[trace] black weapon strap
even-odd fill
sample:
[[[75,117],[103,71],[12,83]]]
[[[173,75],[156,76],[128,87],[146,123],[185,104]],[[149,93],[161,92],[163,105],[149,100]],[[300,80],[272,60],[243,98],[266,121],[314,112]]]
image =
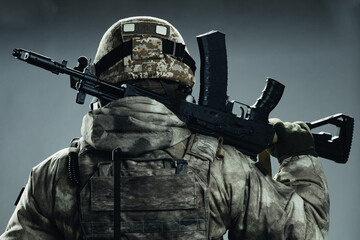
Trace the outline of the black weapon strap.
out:
[[[132,54],[133,47],[132,44],[132,40],[125,42],[112,50],[104,56],[95,64],[96,76],[98,76],[119,61],[123,59],[123,58]],[[162,48],[163,54],[169,54],[178,60],[188,65],[194,74],[196,69],[195,62],[185,49],[185,45],[166,39],[162,39]]]
[[[121,162],[123,159],[123,154],[120,148],[117,148],[112,151],[112,158],[114,166],[114,239],[121,239]]]
[[[79,142],[79,138],[74,138],[71,142],[70,146],[71,150],[69,152],[67,160],[68,179],[70,180],[70,183],[76,186],[80,184],[80,176],[78,160]]]

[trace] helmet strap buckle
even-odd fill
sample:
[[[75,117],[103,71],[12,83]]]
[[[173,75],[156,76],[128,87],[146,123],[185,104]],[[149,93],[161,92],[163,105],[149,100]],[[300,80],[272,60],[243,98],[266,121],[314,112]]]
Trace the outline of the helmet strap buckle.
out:
[[[185,49],[185,45],[184,45],[180,43],[173,42],[173,48],[172,57],[173,57],[178,60],[182,62],[183,62],[184,55]]]

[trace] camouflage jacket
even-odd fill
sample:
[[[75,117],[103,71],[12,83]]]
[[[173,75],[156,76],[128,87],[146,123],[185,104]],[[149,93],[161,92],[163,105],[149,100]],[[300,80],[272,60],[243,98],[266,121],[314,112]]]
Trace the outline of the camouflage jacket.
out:
[[[231,146],[220,144],[217,148],[222,150],[221,156],[214,154],[210,165],[209,206],[210,210],[209,231],[209,239],[221,239],[228,229],[228,239],[326,239],[329,225],[329,200],[326,180],[319,159],[308,155],[296,156],[283,160],[276,177],[265,176],[254,164],[252,160]],[[166,149],[174,156],[181,154],[185,151],[187,141],[192,134],[178,118],[162,105],[155,101],[144,97],[130,97],[115,101],[100,109],[88,113],[83,120],[79,157],[83,164],[89,164],[95,168],[97,159],[103,157],[101,153],[111,150],[120,145],[124,151],[141,155],[161,149]],[[0,240],[15,239],[81,239],[81,228],[79,216],[77,193],[78,187],[70,184],[67,172],[67,158],[71,147],[60,151],[42,162],[32,170],[26,187],[4,233],[0,236]],[[86,173],[84,173],[82,182],[86,181]],[[94,153],[94,148],[99,153]]]

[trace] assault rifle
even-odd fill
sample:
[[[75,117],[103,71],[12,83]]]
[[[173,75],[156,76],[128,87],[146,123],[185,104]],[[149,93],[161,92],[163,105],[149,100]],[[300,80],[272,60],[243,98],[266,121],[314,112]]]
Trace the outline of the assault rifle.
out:
[[[84,104],[86,93],[106,102],[129,96],[145,96],[160,102],[170,109],[184,122],[191,131],[198,133],[223,139],[224,143],[232,145],[244,153],[254,158],[261,152],[272,144],[275,132],[273,126],[268,123],[268,115],[277,105],[284,90],[284,85],[269,77],[262,94],[252,106],[234,101],[229,101],[226,94],[227,88],[227,60],[224,34],[213,31],[197,37],[201,57],[200,88],[200,95],[198,103],[184,101],[174,101],[171,96],[163,96],[142,88],[129,84],[117,86],[102,81],[89,70],[91,66],[84,57],[78,59],[79,65],[74,68],[67,67],[67,61],[57,62],[48,57],[23,49],[13,49],[13,55],[18,59],[50,71],[55,74],[67,74],[73,78],[71,87],[77,90],[76,103]],[[313,133],[315,141],[315,146],[319,156],[340,163],[346,163],[350,152],[353,130],[353,118],[342,114],[338,114],[307,124],[312,129],[328,124],[337,126],[340,130],[339,135],[334,137],[330,134],[324,133]],[[234,103],[239,103],[242,111],[240,115],[233,114]]]

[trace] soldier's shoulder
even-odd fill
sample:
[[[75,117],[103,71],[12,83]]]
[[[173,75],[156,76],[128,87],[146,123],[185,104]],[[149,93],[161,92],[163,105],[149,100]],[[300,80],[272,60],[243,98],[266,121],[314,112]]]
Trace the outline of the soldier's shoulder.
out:
[[[247,164],[252,162],[251,158],[240,151],[235,147],[233,146],[224,144],[224,145],[221,146],[224,151],[224,160],[228,162],[239,162],[239,161]]]
[[[33,166],[32,172],[31,174],[34,180],[46,181],[51,179],[52,181],[54,180],[63,174],[66,170],[67,161],[70,150],[70,148],[64,148],[53,154],[44,160],[34,167]]]
[[[219,146],[218,151],[217,157],[212,165],[212,174],[218,176],[229,176],[234,174],[237,175],[242,175],[244,176],[253,170],[253,166],[254,161],[248,156],[244,154],[235,147],[230,145],[223,144]]]
[[[67,163],[67,161],[69,158],[70,153],[78,154],[80,149],[80,145],[82,141],[81,139],[76,138],[74,139],[73,139],[69,147],[65,148],[62,149],[56,152],[41,162],[32,169],[32,173],[43,172],[41,173],[46,172],[55,174],[59,171],[63,171],[66,167]]]
[[[235,165],[243,161],[246,163],[252,162],[251,161],[250,157],[246,155],[241,152],[236,148],[234,146],[223,144],[223,140],[220,138],[218,139],[214,137],[200,134],[192,134],[189,139],[188,148],[188,153],[195,155],[197,155],[203,159],[207,159],[211,161],[216,160],[221,160],[222,163],[227,162],[225,163],[232,164],[233,161]]]

